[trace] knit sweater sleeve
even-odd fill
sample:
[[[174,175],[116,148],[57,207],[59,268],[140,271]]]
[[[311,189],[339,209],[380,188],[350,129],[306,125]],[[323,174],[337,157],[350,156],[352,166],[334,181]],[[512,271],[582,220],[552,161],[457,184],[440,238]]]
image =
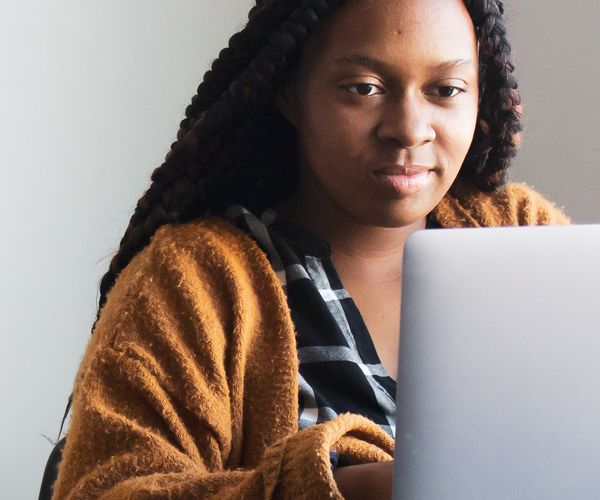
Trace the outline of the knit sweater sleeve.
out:
[[[80,499],[167,498],[341,498],[329,466],[329,450],[337,450],[345,464],[391,460],[394,442],[377,426],[361,416],[345,414],[330,422],[297,431],[297,359],[293,329],[284,295],[259,248],[222,222],[206,222],[161,228],[147,247],[135,257],[119,277],[109,295],[86,351],[75,381],[72,418],[54,492],[54,498]]]

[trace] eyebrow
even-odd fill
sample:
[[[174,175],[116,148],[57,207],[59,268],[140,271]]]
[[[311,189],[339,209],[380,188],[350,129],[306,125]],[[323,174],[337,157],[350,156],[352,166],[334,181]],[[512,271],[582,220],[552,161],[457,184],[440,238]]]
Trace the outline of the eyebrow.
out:
[[[450,61],[443,62],[433,67],[438,70],[446,70],[464,66],[470,66],[474,68],[474,63],[472,59],[463,59],[457,58],[459,59],[448,60]]]
[[[349,55],[336,59],[334,63],[341,64],[350,64],[364,66],[372,69],[376,71],[383,72],[386,70],[386,65],[381,61],[367,56],[361,55]]]
[[[340,64],[350,64],[364,66],[383,73],[389,69],[385,63],[377,59],[368,56],[356,54],[342,57],[335,60],[335,63]],[[470,66],[474,67],[474,63],[472,59],[464,59],[458,58],[450,60],[429,67],[432,70],[442,71],[464,66]]]

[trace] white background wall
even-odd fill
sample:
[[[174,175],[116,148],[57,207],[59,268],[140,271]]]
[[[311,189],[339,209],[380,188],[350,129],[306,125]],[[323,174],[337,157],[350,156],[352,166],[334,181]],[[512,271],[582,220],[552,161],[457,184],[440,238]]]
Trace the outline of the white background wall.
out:
[[[62,414],[95,314],[98,283],[123,232],[138,198],[147,186],[151,170],[160,164],[175,135],[184,111],[210,62],[245,20],[251,0],[24,0],[0,2],[0,181],[0,499],[27,499],[36,497],[44,465],[51,447],[43,435],[56,439]]]
[[[0,22],[0,364],[0,498],[21,499],[36,497],[44,464],[51,447],[44,435],[55,440],[65,403],[94,318],[98,281],[118,243],[137,200],[148,184],[150,173],[162,160],[174,138],[184,110],[209,63],[244,20],[252,0],[21,0],[2,3]],[[516,165],[515,178],[528,181],[567,210],[578,222],[600,222],[600,207],[597,196],[600,179],[599,156],[600,76],[594,62],[600,58],[600,45],[594,34],[600,15],[600,3],[590,0],[567,3],[556,0],[529,0],[525,2],[510,1],[507,10],[526,113],[525,143]]]

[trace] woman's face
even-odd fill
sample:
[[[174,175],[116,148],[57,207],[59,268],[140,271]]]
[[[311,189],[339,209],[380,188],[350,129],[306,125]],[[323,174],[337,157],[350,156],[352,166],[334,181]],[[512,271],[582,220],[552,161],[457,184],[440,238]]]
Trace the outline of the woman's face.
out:
[[[278,95],[278,104],[282,112],[297,129],[299,147],[300,179],[295,196],[317,213],[341,213],[359,223],[384,227],[399,227],[419,221],[435,207],[448,190],[457,175],[472,141],[477,117],[478,91],[477,73],[478,67],[475,33],[469,14],[461,0],[349,0],[310,37],[305,47],[297,77]]]

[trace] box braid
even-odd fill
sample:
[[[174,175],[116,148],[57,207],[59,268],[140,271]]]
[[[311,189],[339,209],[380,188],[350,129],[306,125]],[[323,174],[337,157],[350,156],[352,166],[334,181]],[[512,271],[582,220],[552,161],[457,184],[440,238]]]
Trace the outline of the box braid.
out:
[[[291,76],[296,67],[305,38],[345,0],[256,0],[244,29],[233,35],[205,75],[185,113],[177,137],[163,163],[151,175],[151,185],[138,202],[118,249],[101,281],[97,318],[118,275],[147,243],[159,227],[171,223],[181,223],[209,213],[218,213],[232,203],[240,203],[255,209],[268,206],[284,199],[292,192],[297,174],[294,128],[277,112],[273,97],[275,90]],[[480,85],[479,119],[473,142],[459,174],[483,191],[493,191],[507,182],[507,171],[519,141],[521,108],[503,19],[504,7],[500,0],[463,0],[475,25],[479,45]],[[72,402],[71,395],[64,415],[59,436]]]
[[[484,191],[494,191],[506,183],[508,179],[508,169],[521,141],[522,124],[520,120],[522,115],[521,99],[517,89],[518,85],[513,75],[514,67],[511,58],[511,47],[506,35],[503,2],[496,0],[464,0],[475,25],[479,47],[479,85],[480,95],[478,125],[475,132],[474,140],[459,174]]]
[[[291,4],[287,3],[276,5],[271,9],[264,9],[264,0],[257,0],[256,5],[252,7],[248,15],[248,22],[245,27],[230,38],[228,46],[221,50],[218,58],[214,60],[209,71],[204,74],[203,78],[191,103],[185,110],[185,118],[181,123],[177,138],[182,139],[192,124],[200,115],[204,111],[214,104],[232,81],[237,74],[248,65],[258,50],[267,43],[269,36],[281,23],[290,12]]]
[[[236,194],[245,194],[249,205],[272,187],[267,171],[253,172],[258,169],[250,167],[252,157],[265,159],[265,147],[258,149],[257,145],[267,146],[276,152],[280,158],[285,155],[282,145],[289,149],[290,141],[276,142],[280,147],[274,147],[267,141],[281,135],[280,130],[291,131],[275,113],[271,97],[276,86],[284,81],[291,61],[298,57],[303,41],[309,33],[341,0],[305,0],[292,2],[284,0],[261,1],[251,10],[246,28],[232,37],[228,48],[223,50],[200,86],[197,94],[188,108],[176,141],[172,145],[164,163],[151,174],[152,184],[139,201],[118,250],[100,284],[99,312],[106,300],[106,296],[117,276],[139,250],[145,246],[158,228],[164,224],[182,222],[210,212],[215,212]],[[282,174],[274,176],[281,181]]]

